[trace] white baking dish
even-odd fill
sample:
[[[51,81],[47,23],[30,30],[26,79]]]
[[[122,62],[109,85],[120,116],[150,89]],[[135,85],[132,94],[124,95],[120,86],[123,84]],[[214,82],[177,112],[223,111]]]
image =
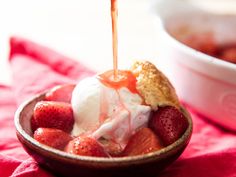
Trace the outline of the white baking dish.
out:
[[[236,131],[236,65],[210,56],[193,49],[185,45],[177,40],[179,31],[183,26],[188,29],[187,31],[197,32],[212,31],[216,39],[217,43],[225,43],[236,42],[236,16],[210,14],[198,9],[185,4],[170,1],[165,3],[159,4],[154,9],[158,14],[158,27],[157,32],[159,37],[158,40],[158,53],[159,55],[157,63],[159,67],[169,78],[175,87],[180,98],[185,102],[190,105],[201,114],[224,127]],[[180,35],[184,35],[183,29]]]

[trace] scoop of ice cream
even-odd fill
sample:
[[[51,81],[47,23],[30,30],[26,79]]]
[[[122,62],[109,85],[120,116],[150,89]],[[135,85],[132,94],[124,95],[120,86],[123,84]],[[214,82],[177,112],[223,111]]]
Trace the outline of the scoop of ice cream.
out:
[[[82,80],[77,84],[73,91],[72,96],[71,103],[73,111],[75,122],[72,132],[73,135],[78,135],[84,132],[93,130],[97,127],[99,126],[100,107],[101,91],[101,85],[99,81],[95,78],[94,77],[90,77],[83,80]]]
[[[75,124],[72,132],[74,136],[86,132],[91,132],[91,135],[97,139],[103,138],[114,141],[122,146],[126,146],[125,145],[131,135],[138,129],[142,127],[147,126],[147,124],[151,110],[151,107],[142,104],[144,101],[138,94],[130,92],[129,88],[123,87],[119,89],[115,89],[108,87],[103,84],[95,77],[91,77],[85,79],[79,83],[78,83],[73,92],[72,97],[72,106],[74,114],[75,120]]]

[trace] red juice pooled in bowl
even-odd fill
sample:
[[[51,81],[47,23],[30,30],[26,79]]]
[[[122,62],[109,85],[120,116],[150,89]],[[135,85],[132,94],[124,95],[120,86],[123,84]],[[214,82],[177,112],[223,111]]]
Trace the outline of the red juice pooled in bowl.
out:
[[[195,33],[187,35],[179,39],[182,42],[188,46],[194,49],[204,53],[211,56],[215,57],[222,60],[236,64],[236,43],[218,44],[217,43],[213,34],[214,33],[208,32],[204,32],[206,33]]]

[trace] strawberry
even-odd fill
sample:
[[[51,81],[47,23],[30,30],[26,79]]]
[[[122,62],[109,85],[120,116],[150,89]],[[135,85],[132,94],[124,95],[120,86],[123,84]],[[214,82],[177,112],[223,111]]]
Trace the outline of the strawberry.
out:
[[[199,34],[191,34],[183,38],[182,41],[184,43],[188,46],[194,49],[209,55],[213,55],[213,57],[217,50],[217,44],[214,38],[213,33],[203,33]]]
[[[85,156],[103,157],[107,157],[108,156],[104,149],[94,138],[83,135],[82,135],[80,136],[79,136],[68,143],[65,149],[66,152],[73,154]]]
[[[57,86],[52,89],[48,92],[46,94],[44,100],[47,101],[57,101],[70,103],[71,101],[72,93],[74,89],[75,85],[69,84],[65,84],[67,85],[63,85]]]
[[[63,131],[58,129],[48,128],[38,128],[34,133],[34,139],[41,143],[54,148],[58,149],[63,150],[63,149],[70,140],[72,140],[72,137],[67,133]]]
[[[187,120],[183,114],[176,108],[171,106],[167,106],[165,107],[159,107],[157,111],[153,113],[152,117],[151,117],[149,122],[149,126],[161,139],[164,145],[166,146],[173,143],[174,142],[178,139],[179,139],[182,134],[184,133],[188,126],[188,124]]]
[[[139,130],[132,136],[131,136],[123,152],[123,156],[131,156],[144,154],[158,150],[162,148],[160,141],[154,132],[149,128],[143,128]]]
[[[221,56],[218,56],[221,58],[226,61],[234,63],[236,63],[236,45],[235,47],[231,47],[224,49]]]
[[[41,127],[50,128],[55,128],[60,129],[66,132],[70,132],[72,130],[74,122],[73,113],[71,106],[69,103],[60,102],[48,101],[41,101],[37,103],[34,108],[34,113],[32,119],[34,119],[35,120],[30,121],[35,123],[34,127],[37,128]]]

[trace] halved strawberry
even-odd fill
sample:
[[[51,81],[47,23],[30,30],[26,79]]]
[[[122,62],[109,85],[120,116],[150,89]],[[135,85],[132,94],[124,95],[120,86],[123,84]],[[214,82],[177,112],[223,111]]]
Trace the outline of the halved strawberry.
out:
[[[64,148],[71,139],[72,141],[72,137],[67,133],[63,131],[58,129],[48,128],[38,128],[34,133],[34,139],[41,143],[54,148],[58,149],[63,150]]]
[[[72,92],[73,92],[75,85],[69,84],[64,85],[56,86],[48,92],[46,94],[44,100],[47,101],[57,101],[70,103],[71,101]]]
[[[171,106],[167,106],[165,107],[159,107],[157,111],[153,113],[152,117],[151,117],[149,122],[149,126],[161,139],[164,145],[166,145],[166,146],[173,143],[178,139],[180,138],[183,133],[184,133],[188,126],[188,124],[187,120],[183,114],[176,108]]]
[[[48,101],[41,101],[37,103],[34,108],[34,113],[32,119],[35,119],[31,121],[35,123],[35,128],[43,127],[48,128],[55,128],[60,129],[66,132],[70,132],[72,130],[74,122],[73,113],[71,106],[69,103],[60,102]]]
[[[131,156],[144,154],[158,150],[162,148],[163,148],[160,141],[154,132],[149,128],[143,128],[138,131],[132,136],[130,138],[128,143],[125,148],[123,152],[123,156]]]
[[[108,157],[108,156],[104,149],[94,138],[82,135],[83,136],[78,136],[78,137],[69,142],[65,149],[66,152],[73,154],[85,156],[103,157]]]

